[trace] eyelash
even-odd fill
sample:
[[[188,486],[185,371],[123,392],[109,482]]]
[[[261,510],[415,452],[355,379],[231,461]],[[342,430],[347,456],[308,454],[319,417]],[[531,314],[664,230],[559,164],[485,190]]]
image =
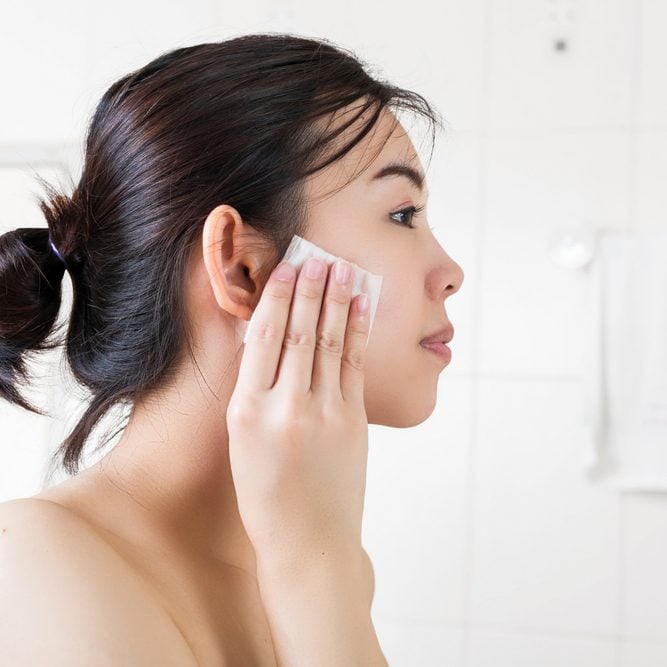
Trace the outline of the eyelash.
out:
[[[416,206],[411,206],[404,209],[391,213],[390,212],[390,217],[395,215],[411,213],[412,215],[409,223],[396,221],[400,224],[410,228],[416,227],[411,222],[414,217],[424,210],[425,206],[421,206],[415,207]]]

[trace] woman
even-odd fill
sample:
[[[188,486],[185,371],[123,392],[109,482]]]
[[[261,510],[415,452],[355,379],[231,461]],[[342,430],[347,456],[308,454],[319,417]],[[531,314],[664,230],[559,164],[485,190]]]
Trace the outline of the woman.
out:
[[[9,618],[0,641],[8,664],[91,665],[385,665],[370,618],[374,573],[360,542],[369,422],[404,428],[422,423],[434,410],[438,377],[447,362],[419,343],[435,332],[453,335],[442,305],[462,284],[463,271],[443,250],[425,222],[426,186],[418,154],[391,108],[412,110],[437,125],[437,115],[421,96],[372,78],[354,56],[324,41],[266,33],[176,49],[114,83],[103,96],[88,127],[82,176],[70,197],[52,190],[41,204],[49,229],[17,229],[0,237],[0,394],[11,402],[39,413],[18,390],[27,380],[25,355],[64,342],[72,373],[92,393],[89,407],[56,453],[72,477],[34,496],[0,505],[1,616]],[[367,349],[368,319],[328,265],[317,278],[302,270],[281,282],[275,270],[295,234],[383,278],[382,291]],[[82,448],[100,418],[116,403],[132,406],[119,442],[97,464],[78,472]],[[53,337],[64,271],[70,272],[74,298],[65,341]],[[240,331],[255,311],[259,322],[244,347]]]

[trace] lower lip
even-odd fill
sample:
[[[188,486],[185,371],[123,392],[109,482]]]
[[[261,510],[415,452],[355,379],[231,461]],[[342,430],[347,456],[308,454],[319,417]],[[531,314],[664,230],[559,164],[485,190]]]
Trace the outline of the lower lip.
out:
[[[442,343],[421,343],[421,346],[425,349],[430,351],[437,355],[440,359],[447,363],[451,362],[452,353],[450,348],[446,344]]]

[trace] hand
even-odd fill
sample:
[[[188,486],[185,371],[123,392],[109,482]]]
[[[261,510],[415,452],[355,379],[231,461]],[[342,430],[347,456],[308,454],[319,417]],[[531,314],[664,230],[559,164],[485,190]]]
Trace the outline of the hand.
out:
[[[279,281],[274,270],[260,298],[241,362],[237,382],[227,410],[230,461],[240,515],[259,560],[288,563],[337,558],[359,558],[368,451],[368,421],[364,404],[364,366],[369,317],[357,310],[361,294],[351,301],[351,281],[339,285],[325,263],[322,276],[312,279],[289,265],[292,281]]]

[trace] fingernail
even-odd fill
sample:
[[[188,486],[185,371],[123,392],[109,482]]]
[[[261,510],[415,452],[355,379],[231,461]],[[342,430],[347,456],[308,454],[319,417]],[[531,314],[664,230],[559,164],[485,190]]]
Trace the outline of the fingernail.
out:
[[[364,315],[367,313],[369,305],[369,297],[365,294],[361,294],[358,300],[358,307],[360,315]]]
[[[274,274],[277,280],[284,281],[292,281],[295,275],[295,270],[289,262],[282,262],[276,269]]]
[[[322,261],[316,258],[310,258],[306,264],[306,276],[311,279],[319,278],[323,275],[324,271],[324,265]]]
[[[335,268],[335,276],[337,280],[340,284],[344,284],[348,282],[351,274],[351,269],[350,265],[346,262],[341,260],[336,263]]]

